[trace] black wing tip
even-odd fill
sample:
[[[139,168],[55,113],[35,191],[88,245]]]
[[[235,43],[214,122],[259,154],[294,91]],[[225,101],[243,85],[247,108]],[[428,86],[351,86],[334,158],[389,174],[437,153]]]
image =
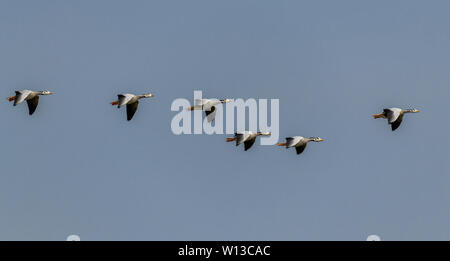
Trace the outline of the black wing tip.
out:
[[[401,123],[402,122],[394,122],[391,124],[391,128],[393,132],[394,131],[398,129],[400,127]]]
[[[297,156],[298,155],[300,154],[303,153],[306,147],[306,145],[302,147],[296,147]]]

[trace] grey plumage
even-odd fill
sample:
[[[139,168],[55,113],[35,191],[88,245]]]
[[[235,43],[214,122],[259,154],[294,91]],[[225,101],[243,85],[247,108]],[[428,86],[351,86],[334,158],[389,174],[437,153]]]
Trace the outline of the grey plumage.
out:
[[[289,148],[295,148],[297,156],[298,155],[302,153],[303,153],[307,146],[308,142],[320,142],[324,140],[318,137],[313,137],[307,138],[300,136],[294,136],[292,137],[287,137],[285,143],[279,143],[276,145],[280,146],[284,146],[288,149]]]
[[[194,106],[191,107],[190,110],[203,110],[205,113],[208,122],[212,122],[215,118],[217,109],[216,106],[223,103],[227,103],[233,101],[229,99],[224,99],[220,100],[216,99],[197,99],[195,100],[194,101]]]
[[[14,101],[13,107],[14,106],[16,106],[24,101],[28,101],[27,102],[29,113],[29,115],[33,115],[36,110],[39,103],[39,96],[42,95],[49,95],[53,94],[52,92],[48,91],[36,91],[26,90],[22,90],[20,91],[15,91],[15,96],[10,97],[9,101]]]
[[[125,105],[128,107],[126,107],[127,111],[127,120],[130,121],[133,117],[136,112],[138,107],[139,102],[138,100],[133,103]]]
[[[37,94],[34,98],[27,100],[27,104],[29,109],[29,115],[32,115],[35,111],[38,105],[39,100],[39,96]]]
[[[229,141],[235,141],[236,146],[240,145],[240,144],[244,143],[244,151],[246,151],[252,147],[255,142],[257,137],[260,136],[270,136],[271,134],[267,132],[263,133],[264,132],[257,132],[245,131],[241,133],[235,133],[234,138],[229,139]]]
[[[116,102],[110,103],[114,105],[117,104],[117,107],[120,108],[126,105],[127,117],[127,121],[130,121],[134,116],[138,108],[139,102],[140,99],[145,98],[149,98],[155,96],[152,94],[135,95],[133,94],[118,94],[118,99]]]
[[[374,115],[374,118],[386,118],[388,122],[391,126],[392,131],[394,131],[399,128],[403,120],[405,114],[408,113],[415,113],[419,112],[418,110],[414,109],[408,109],[404,110],[399,108],[384,108],[382,114],[378,114]]]

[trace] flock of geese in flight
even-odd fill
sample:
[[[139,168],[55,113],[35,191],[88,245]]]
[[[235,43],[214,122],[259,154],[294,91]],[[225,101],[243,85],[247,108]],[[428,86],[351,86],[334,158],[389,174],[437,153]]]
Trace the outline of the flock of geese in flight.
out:
[[[14,102],[13,107],[25,101],[28,103],[29,115],[31,115],[35,112],[39,102],[39,96],[50,95],[54,93],[47,91],[40,91],[23,90],[19,91],[16,91],[14,96],[9,97],[7,101]],[[137,110],[140,99],[154,97],[154,94],[144,94],[140,95],[128,94],[118,94],[118,99],[112,102],[110,104],[119,108],[126,105],[127,119],[129,122],[133,117]],[[399,127],[403,120],[404,115],[408,113],[416,113],[420,110],[412,109],[388,108],[382,111],[382,113],[373,115],[374,119],[382,118],[387,120],[394,132]],[[214,120],[216,113],[216,105],[233,101],[228,99],[219,100],[213,99],[198,99],[194,101],[194,106],[187,108],[188,111],[197,110],[204,110],[208,123]],[[231,142],[235,141],[236,146],[244,143],[244,150],[246,151],[252,147],[258,136],[270,136],[271,132],[257,132],[245,131],[240,133],[235,133],[234,137],[228,138],[226,140],[227,142]],[[295,136],[285,138],[286,142],[276,144],[276,145],[288,148],[295,148],[297,154],[301,154],[305,149],[309,142],[320,142],[324,140],[318,137],[310,137]]]

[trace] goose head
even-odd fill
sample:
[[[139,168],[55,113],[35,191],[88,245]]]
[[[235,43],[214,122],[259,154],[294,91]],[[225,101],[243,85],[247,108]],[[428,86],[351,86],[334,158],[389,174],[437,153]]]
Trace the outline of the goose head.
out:
[[[320,142],[324,141],[322,138],[318,137],[310,137],[309,140],[315,142]]]
[[[219,101],[222,103],[228,103],[233,101],[230,99],[223,99]]]
[[[143,98],[149,98],[154,97],[154,94],[148,93],[150,94],[144,94],[140,96]]]
[[[40,95],[51,95],[54,93],[50,91],[45,90],[47,91],[42,91],[41,90]]]

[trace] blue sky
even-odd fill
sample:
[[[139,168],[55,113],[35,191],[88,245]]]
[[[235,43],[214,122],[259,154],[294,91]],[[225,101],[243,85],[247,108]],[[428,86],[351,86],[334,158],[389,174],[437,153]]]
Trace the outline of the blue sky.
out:
[[[84,240],[362,240],[374,233],[386,240],[450,240],[450,163],[448,155],[450,125],[446,112],[450,95],[450,22],[449,1],[104,1],[0,1],[0,96],[6,98],[18,89],[51,90],[55,95],[42,97],[36,113],[30,117],[25,104],[14,108],[4,98],[0,103],[1,133],[0,216],[0,240],[64,240],[69,234],[77,234]],[[246,152],[225,142],[226,135],[173,135],[169,128],[174,114],[169,108],[175,98],[193,98],[193,90],[202,90],[204,97],[280,99],[280,136],[321,136],[326,142],[311,145],[299,158],[293,151],[273,146],[256,146]],[[127,123],[124,112],[108,105],[120,92],[155,93],[155,98],[143,101],[133,120]],[[419,109],[421,113],[407,116],[399,129],[393,133],[385,121],[372,119],[371,115],[392,106]]]

